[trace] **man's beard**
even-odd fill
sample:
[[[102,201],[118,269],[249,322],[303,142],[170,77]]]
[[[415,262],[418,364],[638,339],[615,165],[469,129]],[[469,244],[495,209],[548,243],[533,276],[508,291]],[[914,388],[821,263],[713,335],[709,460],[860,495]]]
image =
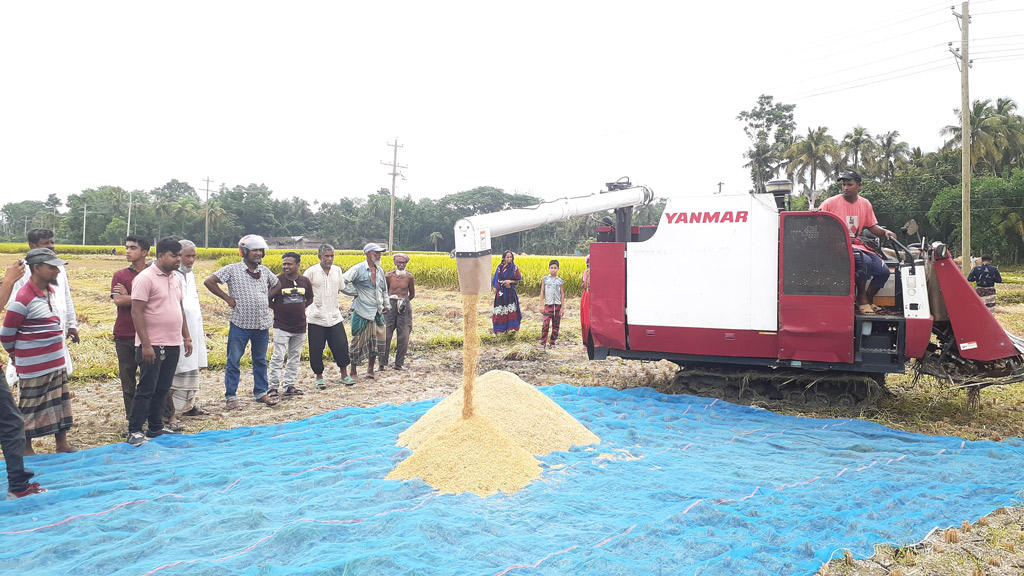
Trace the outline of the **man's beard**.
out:
[[[397,269],[396,267],[395,274],[395,275],[399,276],[403,276],[409,273],[408,272],[408,271],[404,269]]]
[[[183,264],[180,264],[178,270],[184,274],[188,274],[188,273],[192,272],[193,266],[194,265],[189,265],[187,266]]]

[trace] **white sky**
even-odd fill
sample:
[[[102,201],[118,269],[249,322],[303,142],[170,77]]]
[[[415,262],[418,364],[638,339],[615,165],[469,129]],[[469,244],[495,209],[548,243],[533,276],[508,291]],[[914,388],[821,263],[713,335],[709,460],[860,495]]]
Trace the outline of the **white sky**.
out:
[[[903,140],[931,152],[941,144],[940,127],[957,122],[952,110],[960,106],[960,75],[945,43],[959,45],[960,31],[947,3],[930,0],[827,2],[816,0],[681,2],[660,1],[380,2],[331,1],[11,2],[0,4],[0,203],[72,193],[104,185],[150,190],[175,177],[195,187],[266,183],[278,198],[301,197],[311,201],[363,196],[390,184],[391,143],[397,136],[406,180],[399,180],[398,194],[432,198],[485,185],[552,198],[590,193],[625,174],[663,196],[717,191],[742,192],[751,186],[742,155],[748,144],[736,115],[752,107],[762,92],[796,106],[798,132],[825,125],[838,140],[857,123],[876,133],[899,129]],[[1024,104],[1024,0],[972,1],[971,98],[1012,97]]]

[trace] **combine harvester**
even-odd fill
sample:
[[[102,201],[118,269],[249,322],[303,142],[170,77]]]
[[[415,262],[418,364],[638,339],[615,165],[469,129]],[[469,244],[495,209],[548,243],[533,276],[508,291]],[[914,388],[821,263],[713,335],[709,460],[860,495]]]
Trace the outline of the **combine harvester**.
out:
[[[598,194],[460,219],[455,226],[455,254],[463,294],[480,294],[489,292],[492,238],[587,214],[614,210],[614,223],[597,227],[597,241],[590,245],[591,288],[589,309],[590,331],[583,335],[591,360],[612,356],[649,361],[668,360],[681,366],[675,382],[682,390],[706,396],[734,395],[743,399],[770,398],[821,406],[851,407],[884,392],[885,374],[904,373],[910,360],[915,377],[926,373],[970,392],[974,402],[981,387],[1024,381],[1024,342],[1002,328],[973,290],[942,243],[904,245],[892,239],[889,263],[893,273],[876,301],[885,307],[881,315],[855,315],[854,252],[844,222],[828,212],[786,210],[791,184],[787,181],[772,181],[766,194],[713,195],[669,198],[658,226],[631,226],[632,208],[652,202],[652,190],[620,180]]]

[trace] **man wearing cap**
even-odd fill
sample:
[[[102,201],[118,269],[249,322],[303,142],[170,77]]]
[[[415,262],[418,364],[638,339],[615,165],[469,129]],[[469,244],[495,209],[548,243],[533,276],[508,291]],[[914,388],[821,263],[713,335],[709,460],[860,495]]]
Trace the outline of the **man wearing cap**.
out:
[[[397,339],[394,369],[399,371],[404,370],[404,361],[412,328],[412,316],[411,301],[415,296],[414,276],[406,268],[410,260],[409,256],[403,253],[393,255],[393,260],[396,269],[386,274],[389,297],[389,305],[386,320],[386,340],[383,358],[380,364],[380,370],[384,370],[389,360],[392,338],[397,329]]]
[[[8,353],[17,373],[20,391],[19,408],[23,415],[26,441],[24,456],[35,455],[32,445],[33,438],[54,434],[57,452],[74,452],[67,439],[67,432],[73,424],[65,358],[64,333],[54,303],[60,296],[54,289],[62,268],[68,263],[59,259],[52,250],[45,248],[34,248],[27,253],[25,260],[31,279],[20,288],[11,301],[0,332],[0,344]]]
[[[51,302],[54,307],[54,311],[61,322],[62,334],[65,339],[70,336],[72,343],[79,343],[77,317],[66,272],[62,265],[55,286],[55,297]],[[27,231],[27,238],[29,249],[45,248],[55,252],[55,244],[53,230],[38,228]],[[29,282],[31,271],[26,267],[23,278],[14,285],[12,296],[17,294],[20,289]],[[17,371],[8,362],[7,373],[7,379],[12,385],[18,381]],[[65,368],[69,377],[73,372],[73,366],[68,348],[65,345]]]
[[[859,195],[862,179],[857,171],[847,170],[838,177],[842,187],[842,194],[827,199],[820,205],[819,209],[836,215],[845,223],[853,240],[854,257],[856,262],[857,312],[864,315],[874,315],[880,310],[873,305],[873,298],[886,282],[890,274],[889,270],[880,257],[859,239],[862,230],[866,229],[879,237],[895,238],[896,234],[878,225],[871,203]]]
[[[351,267],[343,276],[346,284],[342,289],[343,293],[353,297],[350,350],[350,377],[356,378],[358,365],[368,359],[367,379],[374,380],[374,366],[377,356],[384,357],[385,335],[385,324],[384,315],[388,312],[387,301],[388,290],[385,275],[380,265],[380,260],[383,249],[375,243],[370,243],[363,247],[366,260]]]
[[[225,370],[226,410],[233,411],[241,408],[236,396],[240,378],[240,360],[250,342],[254,377],[254,396],[257,402],[269,406],[277,405],[277,400],[268,395],[267,352],[269,340],[269,330],[273,322],[268,301],[280,291],[280,283],[271,270],[261,264],[267,248],[266,241],[259,235],[245,235],[239,242],[239,252],[242,257],[241,261],[224,266],[206,279],[203,283],[212,293],[225,301],[230,308],[226,366]],[[228,286],[228,293],[219,287],[222,282]]]
[[[315,375],[317,388],[322,390],[328,388],[323,377],[324,369],[323,353],[326,345],[330,349],[334,362],[339,368],[343,383],[348,386],[354,385],[355,380],[346,373],[350,362],[348,341],[338,297],[345,285],[342,269],[334,264],[334,246],[324,243],[318,249],[319,264],[310,267],[304,273],[313,286],[313,302],[306,311],[307,318],[310,366]]]
[[[0,449],[3,453],[8,481],[7,501],[47,491],[36,482],[29,482],[35,474],[24,467],[25,435],[24,420],[4,375],[0,371]],[[7,268],[0,286],[0,313],[6,307],[6,303],[10,298],[14,284],[23,276],[25,265],[19,260]]]

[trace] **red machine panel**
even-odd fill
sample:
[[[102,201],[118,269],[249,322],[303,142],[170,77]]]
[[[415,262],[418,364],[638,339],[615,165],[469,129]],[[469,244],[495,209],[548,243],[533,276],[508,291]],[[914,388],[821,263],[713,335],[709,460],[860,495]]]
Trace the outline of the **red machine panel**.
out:
[[[626,284],[625,243],[591,243],[590,261],[591,271],[590,284],[591,288],[590,307],[591,333],[596,347],[604,347],[626,350],[625,297]]]
[[[778,358],[790,360],[848,363],[854,362],[854,306],[855,298],[854,269],[851,247],[847,231],[841,220],[832,214],[820,212],[808,213],[783,213],[780,231],[779,310]]]
[[[936,258],[934,266],[939,285],[950,319],[961,357],[978,361],[988,361],[1016,356],[1016,349],[1004,330],[990,312],[952,259],[947,254],[945,258]]]
[[[745,330],[739,330],[629,325],[630,349],[666,353],[726,357],[775,358],[778,348],[777,334],[773,332],[764,332]]]

